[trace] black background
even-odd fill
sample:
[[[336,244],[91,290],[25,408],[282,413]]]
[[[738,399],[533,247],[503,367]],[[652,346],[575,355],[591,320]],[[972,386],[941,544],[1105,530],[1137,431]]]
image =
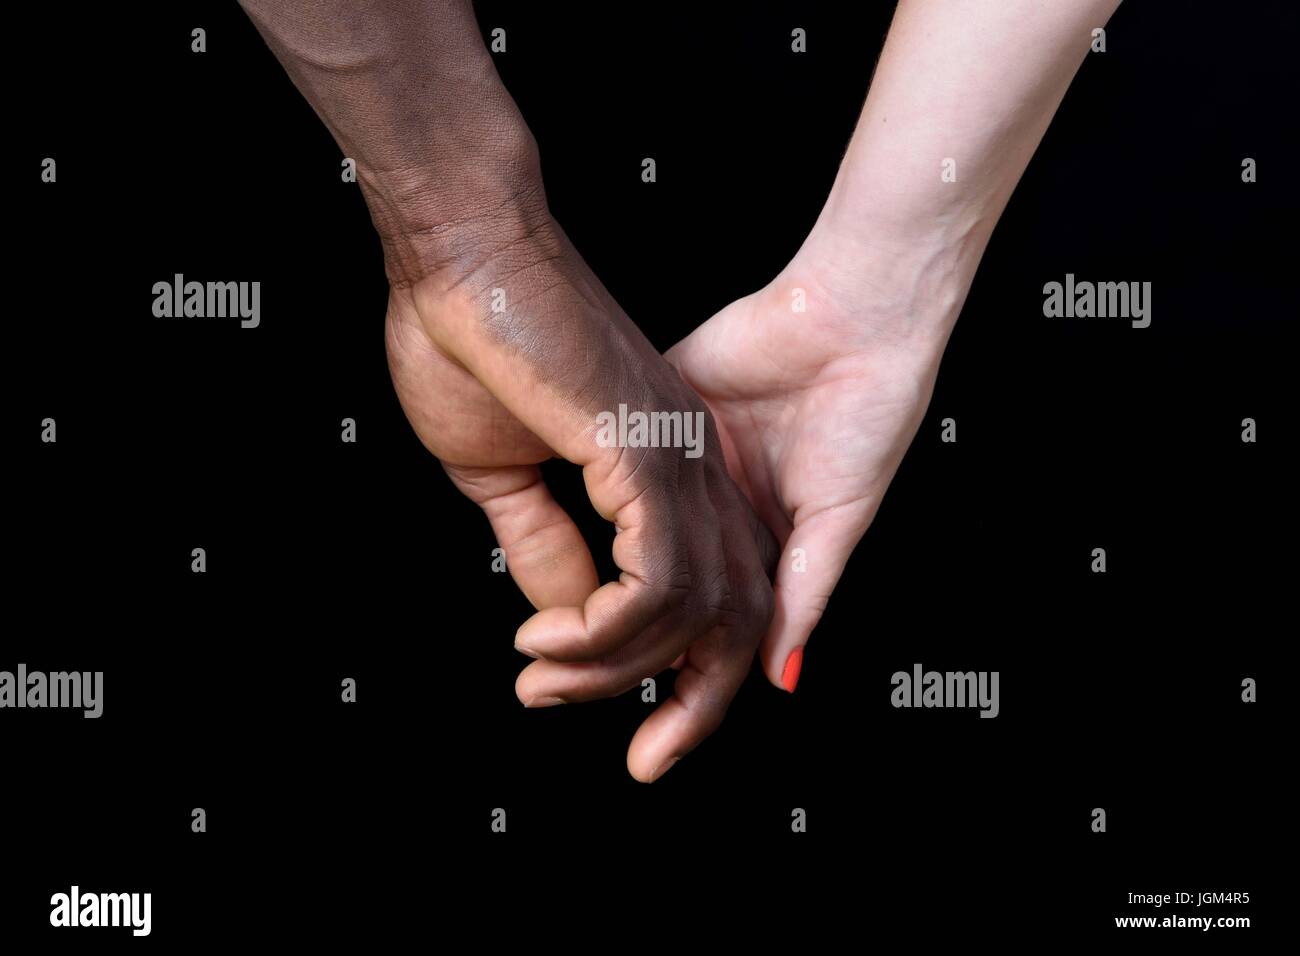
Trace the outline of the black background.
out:
[[[413,436],[391,391],[381,337],[387,284],[359,189],[339,180],[341,154],[234,3],[122,8],[10,10],[12,123],[7,345],[8,614],[0,669],[105,671],[105,716],[30,710],[0,712],[0,941],[39,934],[42,945],[190,947],[274,938],[319,943],[520,939],[540,946],[760,938],[855,946],[885,933],[995,941],[1019,936],[1248,945],[1266,934],[1279,859],[1280,715],[1290,687],[1276,650],[1292,630],[1291,423],[1283,402],[1294,364],[1293,15],[1285,4],[1125,4],[1109,24],[1107,53],[1090,54],[996,232],[948,350],[927,419],[809,646],[797,694],[775,692],[755,669],[720,732],[650,788],[626,775],[625,746],[647,709],[636,693],[608,702],[529,713],[515,701],[513,632],[530,611],[508,576],[491,573],[492,532]],[[597,273],[655,344],[665,349],[729,301],[764,284],[787,262],[816,218],[860,109],[893,5],[602,5],[599,11],[481,3],[480,27],[508,30],[498,68],[540,143],[551,209]],[[1249,891],[1250,930],[1118,930],[1129,892]],[[262,326],[154,319],[151,285],[174,275],[262,282]],[[889,676],[919,661],[928,668],[1001,671],[1001,715],[892,709]],[[1042,286],[1070,272],[1082,279],[1152,282],[1153,325],[1044,319]],[[76,883],[88,891],[152,891],[154,932],[49,929],[49,896]],[[610,570],[607,530],[586,504],[577,472],[559,462],[547,477]],[[38,181],[43,157],[58,160],[57,184]],[[508,833],[489,832],[492,808],[508,810]],[[339,441],[341,418],[357,419],[358,443]],[[794,26],[808,30],[808,53],[789,52]],[[1240,682],[1259,680],[1260,702],[1242,704]],[[358,680],[358,703],[340,703],[342,678]],[[1108,833],[1090,832],[1092,807],[1107,809]],[[1092,548],[1107,549],[1108,573],[1090,573]],[[208,53],[189,52],[194,26],[207,29]],[[58,444],[38,440],[44,417],[57,419]],[[190,809],[202,806],[210,831],[190,833]],[[208,573],[190,573],[193,547],[207,549]],[[1258,160],[1259,183],[1241,182],[1242,158]],[[1258,420],[1258,443],[1240,441],[1242,418]],[[942,444],[939,421],[952,416],[960,440]],[[807,809],[808,833],[791,833],[793,807]],[[640,181],[645,156],[657,159],[657,183]]]

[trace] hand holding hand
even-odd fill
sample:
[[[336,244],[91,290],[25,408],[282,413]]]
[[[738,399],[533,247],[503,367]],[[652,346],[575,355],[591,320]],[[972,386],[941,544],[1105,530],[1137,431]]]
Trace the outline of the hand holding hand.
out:
[[[794,261],[768,286],[729,305],[666,354],[686,380],[704,399],[717,421],[730,472],[783,546],[775,583],[775,616],[759,655],[771,682],[792,692],[799,677],[803,649],[822,614],[853,549],[867,530],[928,406],[946,336],[941,315],[952,303],[904,298],[872,284],[866,263],[841,270],[815,234]]]

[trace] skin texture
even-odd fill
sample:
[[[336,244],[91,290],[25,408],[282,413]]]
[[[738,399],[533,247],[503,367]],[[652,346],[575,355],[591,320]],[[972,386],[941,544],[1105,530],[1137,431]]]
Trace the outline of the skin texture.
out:
[[[530,707],[595,699],[624,692],[683,658],[674,694],[642,724],[629,749],[629,769],[638,779],[651,780],[715,729],[744,677],[772,614],[769,574],[776,545],[727,474],[717,432],[710,422],[702,457],[687,460],[680,449],[601,449],[594,440],[595,414],[623,402],[634,408],[704,411],[704,405],[607,296],[553,223],[520,244],[508,247],[472,276],[437,273],[390,295],[388,330],[390,364],[400,399],[419,436],[443,463],[457,486],[485,509],[513,574],[539,611],[519,629],[515,646],[538,659],[521,673],[515,689]],[[553,452],[583,467],[591,503],[618,528],[614,548],[622,579],[598,588],[591,557],[578,531],[545,490],[535,464]],[[493,315],[486,304],[494,287],[521,298],[516,310]]]
[[[776,544],[727,472],[718,433],[704,403],[630,321],[584,263],[547,210],[534,141],[498,80],[466,3],[326,2],[311,6],[249,1],[244,5],[287,71],[358,168],[358,179],[383,245],[390,286],[386,339],[394,385],[416,432],[460,489],[487,512],[514,578],[539,611],[518,630],[515,646],[536,660],[521,673],[515,689],[527,707],[618,695],[675,663],[680,669],[672,695],[645,720],[628,748],[628,769],[638,780],[653,781],[716,728],[746,675],[772,614],[771,574]],[[599,585],[587,544],[545,488],[536,464],[555,455],[581,466],[592,506],[617,528],[613,549],[620,580]],[[596,441],[599,413],[627,408],[705,416],[704,454],[688,459],[681,448],[606,448]]]
[[[1104,26],[1120,0],[900,0],[859,122],[824,209],[797,256],[769,286],[728,306],[671,350],[668,356],[715,413],[732,473],[784,547],[776,580],[774,621],[759,653],[768,679],[779,686],[792,653],[805,647],[854,548],[865,532],[928,406],[942,353],[994,228],[1088,50],[1094,28]],[[806,312],[792,311],[794,289],[804,290]],[[947,159],[955,163],[955,182],[940,176]],[[795,572],[794,549],[802,549],[806,571]]]
[[[1119,0],[901,0],[859,124],[823,212],[796,258],[767,287],[728,306],[661,359],[599,283],[548,213],[533,139],[497,76],[467,3],[456,0],[329,0],[313,5],[244,0],[245,7],[300,90],[351,158],[384,248],[391,288],[385,338],[395,387],[416,432],[462,491],[486,511],[516,580],[539,612],[519,629],[515,646],[538,659],[522,672],[515,688],[525,705],[540,706],[619,694],[670,664],[681,668],[674,695],[641,726],[629,749],[628,768],[637,779],[653,780],[718,726],[758,647],[769,680],[792,691],[806,645],[855,546],[869,526],[928,405],[944,348],[991,232],[1088,49],[1092,29],[1104,25]],[[624,405],[647,411],[710,411],[704,457],[688,461],[678,449],[601,449],[594,440],[595,415]],[[585,541],[542,484],[538,463],[556,454],[582,467],[593,506],[615,525],[620,580],[600,587]],[[948,159],[955,161],[955,181],[939,176]]]
[[[773,683],[791,690],[790,655],[803,647],[827,605],[849,555],[870,524],[930,401],[943,343],[926,339],[915,341],[883,333],[823,285],[818,256],[797,257],[769,286],[728,306],[667,354],[686,380],[705,399],[718,423],[729,469],[784,548],[776,579],[776,614],[762,651],[763,668]],[[792,312],[796,292],[800,293],[806,312]]]

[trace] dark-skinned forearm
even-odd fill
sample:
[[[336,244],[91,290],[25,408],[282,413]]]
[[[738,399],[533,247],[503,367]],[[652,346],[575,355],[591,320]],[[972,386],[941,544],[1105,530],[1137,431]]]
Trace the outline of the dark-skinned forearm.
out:
[[[356,160],[358,180],[383,243],[391,279],[409,284],[451,262],[474,258],[527,232],[546,216],[535,143],[485,48],[469,0],[322,0],[312,4],[282,0],[240,0],[245,9],[292,80],[329,129],[346,156]]]

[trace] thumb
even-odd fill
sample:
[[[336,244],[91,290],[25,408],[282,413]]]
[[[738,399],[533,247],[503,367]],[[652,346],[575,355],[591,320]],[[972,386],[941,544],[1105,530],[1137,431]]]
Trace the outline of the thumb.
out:
[[[592,557],[580,530],[550,494],[537,465],[486,467],[469,467],[444,463],[444,468],[458,489],[482,508],[486,514],[505,557],[507,570],[535,608],[578,606],[600,585]]]
[[[760,657],[764,671],[773,684],[791,693],[795,690],[802,667],[804,648],[827,606],[830,597],[854,548],[865,532],[875,509],[868,501],[858,501],[824,510],[796,524],[785,545],[779,562],[774,590],[775,608],[772,622],[760,648]]]

